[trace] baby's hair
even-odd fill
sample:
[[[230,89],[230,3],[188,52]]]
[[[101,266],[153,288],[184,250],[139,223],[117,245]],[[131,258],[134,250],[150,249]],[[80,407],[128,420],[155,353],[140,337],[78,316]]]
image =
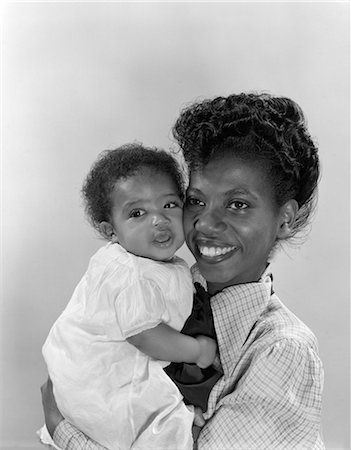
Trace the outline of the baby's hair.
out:
[[[292,198],[297,201],[299,208],[291,237],[303,230],[312,214],[316,201],[316,195],[320,172],[318,150],[308,131],[304,115],[300,107],[291,99],[283,97],[275,97],[266,93],[242,93],[237,95],[231,95],[226,98],[222,97],[196,102],[183,110],[173,128],[173,135],[183,151],[185,160],[191,170],[199,169],[224,152],[229,152],[238,157],[255,161],[266,168],[268,177],[274,191],[276,206],[279,207]]]
[[[117,181],[128,178],[141,172],[144,168],[148,168],[157,173],[163,173],[168,174],[175,183],[179,196],[183,201],[184,195],[184,181],[182,173],[176,160],[171,155],[162,149],[146,147],[139,143],[129,143],[113,150],[106,150],[100,153],[87,176],[82,187],[82,194],[85,205],[85,211],[88,218],[93,227],[98,231],[101,222],[110,220],[111,206],[111,194]]]

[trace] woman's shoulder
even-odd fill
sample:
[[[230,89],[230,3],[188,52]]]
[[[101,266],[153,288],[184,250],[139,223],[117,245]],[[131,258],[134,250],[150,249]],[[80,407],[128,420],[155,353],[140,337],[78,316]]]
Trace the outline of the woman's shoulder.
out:
[[[266,309],[261,316],[257,324],[259,330],[260,328],[266,334],[270,335],[270,340],[273,343],[283,340],[287,340],[294,343],[312,348],[317,351],[318,349],[318,344],[316,336],[310,328],[298,317],[283,304],[274,293]]]
[[[323,378],[323,365],[319,355],[318,344],[317,338],[311,329],[300,319],[284,305],[280,301],[277,296],[273,294],[267,309],[262,315],[255,327],[256,331],[255,336],[252,342],[251,350],[256,354],[256,360],[260,371],[274,372],[276,378],[282,377],[282,381],[285,376],[293,373],[298,385],[304,379],[313,379],[315,383],[319,384]]]

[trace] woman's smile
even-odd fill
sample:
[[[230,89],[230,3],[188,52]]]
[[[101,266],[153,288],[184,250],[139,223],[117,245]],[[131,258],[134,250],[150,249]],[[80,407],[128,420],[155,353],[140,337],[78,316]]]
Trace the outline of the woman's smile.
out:
[[[226,259],[232,256],[234,252],[239,248],[235,246],[224,245],[226,246],[213,244],[209,242],[198,240],[196,246],[201,258],[203,258],[209,262],[218,262],[224,259]]]

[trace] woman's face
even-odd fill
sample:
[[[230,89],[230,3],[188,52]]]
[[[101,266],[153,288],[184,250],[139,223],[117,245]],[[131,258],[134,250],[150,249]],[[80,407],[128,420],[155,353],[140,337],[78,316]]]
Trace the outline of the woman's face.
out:
[[[208,283],[209,292],[212,294],[221,290],[225,287],[236,284],[257,281],[265,269],[268,257],[275,242],[284,219],[282,211],[274,205],[272,188],[268,180],[266,172],[255,163],[225,155],[219,159],[210,161],[202,170],[192,172],[184,211],[184,228],[186,243],[196,259],[201,272]]]

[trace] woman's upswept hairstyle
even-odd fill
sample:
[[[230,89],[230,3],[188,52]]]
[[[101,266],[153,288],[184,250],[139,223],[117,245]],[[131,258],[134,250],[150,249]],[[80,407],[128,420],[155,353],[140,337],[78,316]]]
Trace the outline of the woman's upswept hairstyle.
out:
[[[181,148],[190,171],[200,169],[212,159],[218,157],[223,152],[229,152],[238,157],[258,162],[266,169],[275,194],[276,205],[279,207],[292,198],[297,201],[299,208],[292,236],[302,230],[307,223],[314,209],[316,197],[316,188],[319,180],[320,168],[317,148],[308,131],[304,115],[300,107],[291,99],[283,97],[276,97],[266,93],[242,93],[240,94],[214,98],[195,103],[187,107],[182,111],[173,128],[173,134]]]
[[[82,196],[84,201],[86,214],[93,227],[98,231],[101,222],[110,220],[110,215],[112,206],[111,201],[111,194],[117,181],[127,178],[141,172],[144,168],[148,168],[157,173],[163,173],[168,174],[175,183],[179,196],[183,201],[184,195],[184,179],[180,168],[175,158],[162,149],[146,147],[139,143],[129,143],[113,150],[106,150],[100,153],[87,176],[82,187]]]

